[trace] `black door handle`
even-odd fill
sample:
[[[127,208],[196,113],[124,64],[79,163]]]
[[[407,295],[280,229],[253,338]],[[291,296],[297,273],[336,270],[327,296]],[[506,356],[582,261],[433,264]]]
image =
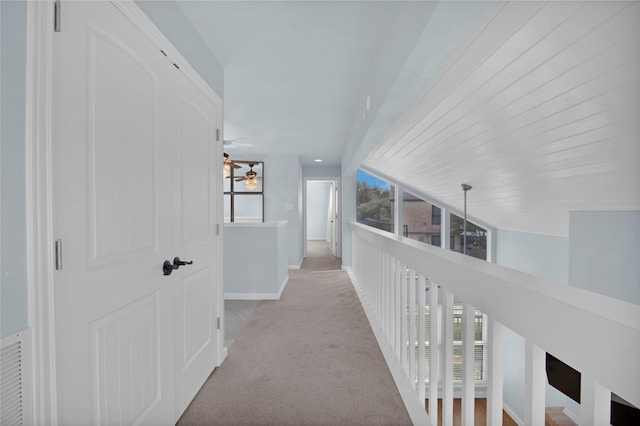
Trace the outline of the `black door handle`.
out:
[[[174,269],[178,269],[180,266],[193,264],[193,261],[181,261],[179,257],[175,257],[173,263],[173,265],[169,260],[165,260],[163,264],[163,274],[166,275],[171,275]]]
[[[194,264],[193,263],[193,261],[181,261],[179,257],[175,257],[173,263],[174,268],[177,269],[178,269],[179,266],[188,265]]]

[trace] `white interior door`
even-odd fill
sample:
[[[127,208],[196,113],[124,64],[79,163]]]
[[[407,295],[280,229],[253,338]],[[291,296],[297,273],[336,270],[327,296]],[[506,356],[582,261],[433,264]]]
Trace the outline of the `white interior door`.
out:
[[[62,269],[55,273],[55,333],[59,424],[171,423],[182,413],[184,402],[190,400],[216,364],[216,276],[213,272],[217,257],[214,227],[217,194],[213,171],[213,148],[203,146],[211,141],[219,115],[215,105],[205,99],[111,2],[65,2],[62,32],[55,34],[53,59],[54,238],[62,241]],[[162,263],[177,256],[195,262],[166,276],[162,272]]]
[[[180,171],[174,175],[173,187],[174,191],[173,216],[174,256],[194,263],[180,268],[173,273],[177,281],[174,286],[175,314],[174,318],[175,334],[176,421],[217,364],[218,344],[217,316],[218,294],[215,284],[219,268],[217,264],[216,223],[218,209],[216,204],[221,197],[218,186],[223,172],[218,167],[222,156],[216,146],[216,131],[221,115],[220,106],[204,96],[195,86],[184,78],[177,82],[177,98],[175,116],[179,118],[175,139],[178,143],[173,159]]]
[[[329,182],[328,192],[329,190],[328,198],[327,221],[327,235],[326,239],[329,245],[330,250],[335,256],[335,224],[334,201],[334,186],[335,186],[334,182]]]
[[[340,248],[340,236],[339,201],[339,189],[338,180],[331,181],[331,193],[330,197],[331,201],[330,211],[330,215],[332,223],[330,249],[333,255],[337,257],[341,257]]]

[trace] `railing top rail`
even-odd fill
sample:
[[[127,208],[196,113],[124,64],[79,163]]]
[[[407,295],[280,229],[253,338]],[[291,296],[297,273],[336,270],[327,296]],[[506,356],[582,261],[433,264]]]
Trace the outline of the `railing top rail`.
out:
[[[585,290],[532,275],[432,246],[353,222],[351,228],[354,235],[389,253],[396,259],[487,314],[532,342],[582,372],[588,372],[604,385],[636,406],[640,406],[640,387],[637,380],[640,376],[640,365],[636,360],[640,359],[640,306]]]

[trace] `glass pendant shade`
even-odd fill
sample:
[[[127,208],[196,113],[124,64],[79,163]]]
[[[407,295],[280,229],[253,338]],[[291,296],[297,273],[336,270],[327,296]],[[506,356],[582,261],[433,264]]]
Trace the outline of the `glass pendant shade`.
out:
[[[251,190],[253,190],[257,188],[258,184],[257,178],[255,177],[247,179],[246,178],[245,183],[246,189]]]

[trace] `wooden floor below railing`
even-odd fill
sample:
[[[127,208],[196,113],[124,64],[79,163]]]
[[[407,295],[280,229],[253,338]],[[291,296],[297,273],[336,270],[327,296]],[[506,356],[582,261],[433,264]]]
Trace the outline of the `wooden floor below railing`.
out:
[[[486,426],[486,398],[475,398],[475,419],[474,426]],[[453,426],[459,426],[462,424],[461,415],[461,399],[457,398],[454,398],[453,403]],[[518,426],[518,424],[503,410],[503,426]],[[442,400],[438,398],[438,426],[442,426]],[[425,408],[428,413],[429,411],[429,401],[425,399]]]

